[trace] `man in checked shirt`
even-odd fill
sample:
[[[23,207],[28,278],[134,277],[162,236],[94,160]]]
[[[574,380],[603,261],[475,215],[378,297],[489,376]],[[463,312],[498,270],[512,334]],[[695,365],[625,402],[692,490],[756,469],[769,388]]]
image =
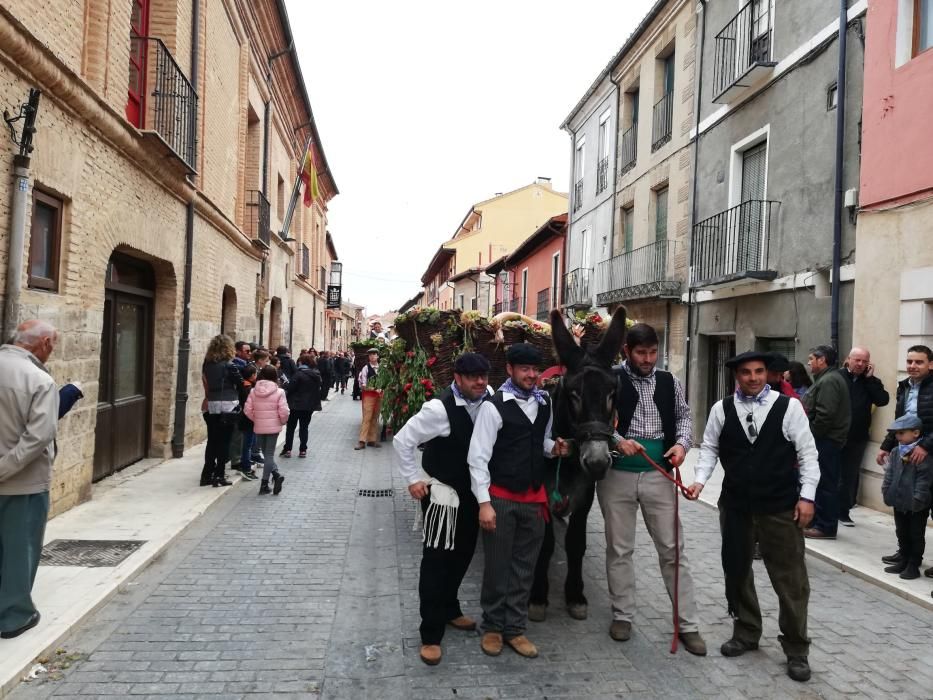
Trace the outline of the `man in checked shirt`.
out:
[[[626,361],[615,370],[620,382],[616,397],[618,424],[614,438],[619,455],[603,480],[597,483],[597,494],[606,529],[606,564],[613,619],[608,633],[616,642],[629,640],[635,609],[635,577],[632,557],[636,538],[636,518],[639,507],[657,551],[662,575],[669,595],[674,596],[675,550],[675,505],[678,494],[673,484],[647,462],[643,454],[669,470],[681,465],[692,444],[692,421],[682,386],[671,373],[656,369],[659,341],[655,329],[648,324],[636,324],[628,330],[624,347]],[[680,567],[678,588],[680,640],[689,653],[702,656],[707,653],[706,644],[699,633],[693,583],[684,550],[684,534],[678,518]]]

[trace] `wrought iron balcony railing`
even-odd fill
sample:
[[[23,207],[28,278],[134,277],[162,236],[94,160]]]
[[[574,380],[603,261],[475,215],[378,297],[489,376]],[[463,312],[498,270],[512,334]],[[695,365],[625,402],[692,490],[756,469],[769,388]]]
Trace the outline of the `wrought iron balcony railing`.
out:
[[[196,165],[196,155],[198,96],[193,87],[161,39],[150,37],[131,37],[131,51],[142,58],[142,62],[146,67],[145,83],[149,99],[146,99],[140,126],[141,130],[155,132],[180,159],[193,171]]]
[[[306,244],[302,244],[301,249],[300,270],[299,275],[306,279],[310,276],[310,250]]]
[[[713,102],[728,103],[743,92],[776,65],[773,56],[772,35],[773,31],[772,22],[774,0],[750,0],[715,37],[714,60]]]
[[[576,212],[582,207],[583,189],[584,182],[582,178],[576,182],[574,186],[573,205],[573,211]]]
[[[637,151],[637,122],[622,134],[620,141],[620,176],[632,169],[636,163]]]
[[[694,226],[691,250],[691,286],[695,288],[713,286],[742,279],[763,280],[773,280],[778,273],[769,269],[769,247],[771,235],[780,202],[759,200],[750,200],[699,222]]]
[[[271,246],[270,225],[270,202],[259,190],[248,190],[247,195],[245,225],[245,231],[252,240],[261,242],[267,247]]]
[[[551,290],[550,287],[539,291],[537,294],[536,320],[541,321],[547,321],[550,309],[550,294]]]
[[[654,106],[653,110],[652,131],[652,153],[670,141],[672,133],[672,121],[674,100],[673,92],[667,92]]]
[[[640,299],[656,297],[675,296],[679,294],[681,284],[675,272],[675,257],[681,251],[678,241],[664,239],[621,254],[598,264],[596,272],[597,305],[601,306],[630,299]]]
[[[596,191],[598,195],[605,190],[608,186],[609,161],[609,157],[605,156],[598,162],[597,169],[597,180]]]
[[[578,268],[564,275],[563,282],[563,305],[571,307],[582,307],[589,308],[592,302],[591,289],[592,268]]]
[[[494,315],[504,312],[520,312],[520,301],[517,297],[512,299],[504,300],[494,304],[493,309]]]

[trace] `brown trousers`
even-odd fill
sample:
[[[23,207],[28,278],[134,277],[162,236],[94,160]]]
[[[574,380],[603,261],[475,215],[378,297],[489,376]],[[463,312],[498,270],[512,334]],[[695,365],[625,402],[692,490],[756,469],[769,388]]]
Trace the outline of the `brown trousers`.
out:
[[[359,442],[376,442],[379,438],[379,418],[381,403],[381,395],[373,391],[364,390],[362,394],[362,421],[359,436]]]

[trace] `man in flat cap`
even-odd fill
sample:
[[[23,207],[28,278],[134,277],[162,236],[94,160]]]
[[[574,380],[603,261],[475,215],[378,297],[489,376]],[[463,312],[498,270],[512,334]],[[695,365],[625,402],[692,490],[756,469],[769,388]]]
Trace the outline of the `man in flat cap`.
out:
[[[569,454],[569,445],[564,440],[551,438],[552,414],[550,398],[536,385],[543,356],[532,344],[520,343],[509,347],[506,356],[506,368],[509,378],[479,410],[468,454],[472,490],[479,504],[479,524],[483,531],[484,569],[481,597],[483,616],[481,649],[488,655],[498,656],[505,642],[523,657],[536,657],[538,649],[525,636],[528,605],[536,561],[543,541],[547,512],[547,496],[544,486],[545,458]]]
[[[688,498],[697,499],[719,460],[723,463],[724,477],[719,503],[723,563],[728,611],[734,620],[732,637],[720,647],[723,656],[735,657],[757,648],[762,632],[761,613],[754,584],[752,556],[755,539],[779,602],[780,643],[787,658],[787,675],[795,681],[809,680],[807,621],[809,587],[802,530],[813,519],[815,491],[820,477],[817,451],[802,404],[773,390],[767,382],[768,353],[746,352],[725,362],[733,370],[738,388],[734,394],[717,402],[711,410],[695,472],[695,483],[688,488]]]
[[[382,446],[378,443],[379,436],[379,419],[382,395],[382,389],[375,389],[372,385],[379,372],[379,350],[374,347],[368,350],[368,363],[359,371],[358,382],[362,396],[362,419],[358,442],[354,450],[361,450],[367,446],[378,448]]]
[[[472,493],[467,455],[477,413],[490,392],[487,384],[490,365],[485,357],[476,353],[464,353],[455,360],[454,382],[422,407],[395,436],[393,444],[399,457],[399,469],[408,486],[411,497],[420,501],[424,515],[423,548],[419,584],[422,644],[419,657],[427,664],[436,665],[442,660],[441,644],[446,624],[461,630],[475,630],[476,622],[463,614],[458,597],[459,587],[474,555],[478,531],[478,505]],[[419,445],[424,445],[421,467],[417,463],[416,452]]]

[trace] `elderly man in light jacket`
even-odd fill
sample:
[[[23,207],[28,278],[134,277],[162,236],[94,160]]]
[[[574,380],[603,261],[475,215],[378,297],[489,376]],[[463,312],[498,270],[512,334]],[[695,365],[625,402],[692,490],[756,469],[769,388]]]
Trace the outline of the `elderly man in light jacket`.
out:
[[[57,341],[57,330],[45,321],[31,320],[19,325],[11,343],[0,346],[0,638],[7,639],[18,636],[38,624],[40,616],[31,598],[31,592],[39,564],[49,506],[49,497],[59,404],[59,393],[45,365]]]

